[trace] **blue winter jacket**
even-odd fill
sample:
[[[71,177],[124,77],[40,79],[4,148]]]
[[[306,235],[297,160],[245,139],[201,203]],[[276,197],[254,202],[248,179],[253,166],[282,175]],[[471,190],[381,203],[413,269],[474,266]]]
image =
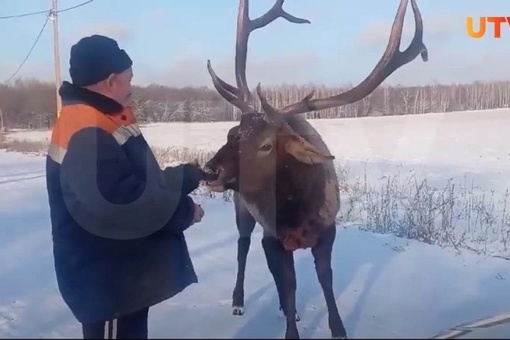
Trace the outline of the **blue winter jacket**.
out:
[[[194,204],[188,193],[189,183],[184,183],[182,171],[174,171],[170,186],[140,130],[131,110],[106,97],[65,82],[59,90],[63,105],[60,115],[53,128],[46,164],[48,193],[51,215],[54,261],[58,286],[64,300],[78,320],[83,323],[112,319],[161,302],[177,294],[197,280],[183,232],[193,223]]]

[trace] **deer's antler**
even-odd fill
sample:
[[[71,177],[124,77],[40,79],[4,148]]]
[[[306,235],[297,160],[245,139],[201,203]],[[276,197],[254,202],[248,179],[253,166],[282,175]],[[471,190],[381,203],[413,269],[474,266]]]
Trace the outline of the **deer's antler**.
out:
[[[296,17],[284,11],[283,6],[284,0],[277,0],[273,7],[263,15],[256,19],[252,20],[249,17],[249,0],[240,0],[237,21],[236,51],[235,58],[235,74],[237,87],[231,85],[219,78],[214,71],[209,60],[207,62],[208,71],[211,76],[214,86],[221,96],[233,105],[239,108],[242,112],[253,111],[253,109],[249,103],[251,98],[251,94],[247,84],[246,73],[248,42],[250,33],[257,29],[262,28],[269,24],[278,18],[283,18],[290,22],[300,24],[311,22],[308,20]]]
[[[408,0],[401,0],[392,27],[388,43],[385,52],[371,73],[360,83],[355,87],[343,93],[326,98],[312,99],[314,93],[312,92],[300,101],[283,107],[279,112],[283,114],[296,114],[331,108],[341,106],[359,101],[371,93],[390,75],[399,68],[415,59],[420,54],[424,62],[428,61],[428,51],[423,41],[423,21],[415,0],[411,0],[412,7],[415,21],[415,33],[412,41],[406,50],[402,52],[399,50],[403,28],[404,19],[407,7]]]

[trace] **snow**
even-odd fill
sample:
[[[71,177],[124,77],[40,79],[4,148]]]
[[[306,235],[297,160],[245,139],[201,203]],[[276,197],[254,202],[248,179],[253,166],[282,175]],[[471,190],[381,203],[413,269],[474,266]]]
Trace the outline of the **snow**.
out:
[[[350,338],[418,338],[431,337],[448,328],[475,320],[508,312],[510,261],[468,253],[460,254],[420,242],[340,226],[333,253],[334,287],[340,312]],[[368,160],[369,175],[375,179],[398,171],[414,171],[439,183],[451,177],[459,178],[467,174],[486,190],[497,189],[499,193],[509,187],[510,154],[506,132],[510,118],[509,110],[485,111],[393,117],[311,121],[321,133],[339,162],[359,175]],[[286,323],[278,310],[276,290],[265,261],[260,241],[262,236],[260,227],[254,232],[247,266],[245,290],[245,315],[233,317],[230,304],[237,266],[236,260],[237,234],[232,203],[217,198],[193,197],[202,204],[206,214],[202,222],[191,227],[186,235],[199,281],[179,295],[152,308],[149,317],[149,336],[155,338],[283,338]],[[0,338],[81,338],[81,330],[59,295],[54,274],[50,223],[45,184],[44,157],[0,151],[0,241],[0,334]],[[298,325],[302,338],[329,338],[327,310],[314,268],[310,251],[297,251],[295,257],[298,287],[297,308],[302,319]],[[153,124],[141,128],[150,144],[163,147],[180,145],[212,150],[223,144],[231,123]],[[49,137],[49,131],[16,131],[9,138],[39,140]]]
[[[510,121],[510,109],[496,109],[481,111],[467,111],[431,114],[341,119],[310,119],[311,124],[318,130],[340,164],[347,166],[355,172],[360,172],[369,160],[369,171],[378,177],[382,174],[397,171],[417,171],[422,177],[428,173],[440,176],[440,180],[450,177],[459,177],[459,173],[467,174],[478,181],[483,181],[484,188],[500,190],[510,186],[510,178],[505,173],[510,167],[510,151],[508,147],[507,128]],[[225,143],[228,130],[237,123],[233,122],[215,122],[213,123],[157,123],[144,125],[141,129],[150,145],[157,147],[190,147],[202,150],[215,150]],[[36,131],[17,131],[8,136],[13,139],[48,140],[50,132],[46,130]]]

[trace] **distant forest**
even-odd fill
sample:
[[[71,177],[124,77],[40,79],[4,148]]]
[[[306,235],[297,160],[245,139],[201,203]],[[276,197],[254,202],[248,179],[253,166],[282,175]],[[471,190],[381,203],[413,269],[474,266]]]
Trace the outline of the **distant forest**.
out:
[[[341,107],[309,113],[308,118],[340,118],[420,114],[470,110],[478,110],[510,107],[510,82],[475,82],[468,84],[442,85],[438,84],[412,87],[382,85],[366,98],[358,102]],[[192,122],[233,121],[239,119],[239,111],[222,99],[213,88],[201,87],[171,87],[159,85],[135,86],[133,90],[133,105],[140,121],[144,123],[159,122]],[[34,80],[18,80],[7,86],[0,83],[0,103],[1,117],[0,126],[8,129],[17,128],[26,128],[37,129],[50,127],[55,117],[56,100],[54,83]],[[269,100],[273,105],[282,106],[301,99],[313,89],[317,92],[315,97],[329,96],[349,89],[349,87],[340,88],[306,85],[283,85],[264,89]]]

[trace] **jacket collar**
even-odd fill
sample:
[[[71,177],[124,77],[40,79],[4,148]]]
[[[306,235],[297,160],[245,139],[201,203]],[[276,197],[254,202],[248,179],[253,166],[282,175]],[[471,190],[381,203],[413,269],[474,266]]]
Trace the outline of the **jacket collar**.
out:
[[[101,112],[108,115],[117,114],[121,112],[125,109],[120,103],[110,98],[100,94],[81,87],[76,86],[65,80],[59,89],[59,93],[61,97],[63,106],[75,104],[85,104],[91,106]]]

